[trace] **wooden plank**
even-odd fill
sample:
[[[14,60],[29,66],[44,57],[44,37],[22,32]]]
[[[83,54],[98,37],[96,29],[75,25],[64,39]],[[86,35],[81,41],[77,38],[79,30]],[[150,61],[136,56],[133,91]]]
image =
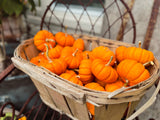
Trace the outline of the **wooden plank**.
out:
[[[53,107],[56,108],[57,108],[57,107],[54,102],[48,94],[48,92],[45,87],[45,85],[44,85],[38,81],[32,78],[31,78],[34,84],[39,92],[41,97],[43,98],[43,101],[47,102],[48,105]]]
[[[139,104],[140,100],[136,101],[134,101],[129,103],[128,108],[127,114],[126,117],[127,118],[133,113],[138,104]]]
[[[69,106],[74,117],[78,119],[79,120],[91,120],[89,118],[88,111],[86,105],[86,104],[79,103],[74,100],[70,98],[66,97],[67,102]]]
[[[128,103],[123,103],[119,104],[105,105],[98,107],[95,106],[95,120],[121,120],[121,119],[123,116],[128,106]]]
[[[69,114],[72,115],[72,114],[68,105],[66,102],[65,97],[61,94],[55,91],[48,87],[46,87],[46,91],[47,90],[50,97],[51,97],[52,101],[54,101],[54,102],[58,109],[62,110],[65,114]]]

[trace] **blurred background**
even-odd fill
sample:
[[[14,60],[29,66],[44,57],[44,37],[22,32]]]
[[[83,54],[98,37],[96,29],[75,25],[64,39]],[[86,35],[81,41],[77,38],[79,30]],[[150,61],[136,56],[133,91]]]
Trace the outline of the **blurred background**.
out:
[[[52,0],[1,0],[0,3],[0,72],[2,73],[5,68],[11,64],[11,59],[10,59],[13,55],[14,50],[19,44],[25,40],[33,37],[41,28],[41,23],[44,13],[51,1]],[[134,18],[136,29],[136,33],[135,35],[136,39],[135,43],[138,47],[138,41],[142,41],[142,45],[147,41],[148,49],[152,51],[157,59],[160,61],[159,50],[160,52],[160,12],[159,10],[160,0],[148,0],[144,1],[140,0],[123,0],[126,2],[130,9]],[[33,84],[29,77],[18,69],[14,69],[4,80],[0,82],[0,106],[4,105],[6,102],[11,101],[15,106],[16,110],[20,110],[25,102],[36,89]],[[81,16],[83,11],[82,10],[81,5],[89,3],[89,1],[81,0],[81,4],[73,0],[60,0],[57,6],[54,10],[56,15],[58,14],[59,19],[56,19],[56,16],[52,16],[53,21],[50,21],[51,28],[53,33],[55,33],[61,30],[61,24],[58,24],[60,19],[61,23],[64,19],[63,16],[66,15],[65,19],[64,24],[68,26],[68,30],[71,34],[76,25],[72,22],[75,20],[75,16],[69,14],[69,12],[64,13],[67,7],[63,4],[68,2],[70,9],[68,10],[76,12],[76,18],[78,15]],[[86,19],[87,14],[91,15],[89,19],[94,19],[101,14],[102,10],[102,4],[106,5],[112,5],[107,12],[109,17],[109,21],[115,21],[115,19],[120,14],[117,9],[117,6],[110,3],[115,2],[115,0],[93,0],[89,7],[86,9],[90,12],[84,14],[80,21],[82,28],[89,34],[91,27],[89,20]],[[160,95],[158,95],[156,102],[148,109],[137,118],[140,120],[160,120]],[[107,26],[106,17],[105,19],[102,15],[95,24],[95,35],[100,36],[103,32],[105,26]],[[112,34],[106,34],[104,37],[115,40],[117,39],[117,34],[119,31],[120,26],[118,24],[113,26],[110,30]],[[128,30],[123,38],[123,41],[131,43],[134,37],[133,30]],[[154,85],[143,98],[139,104],[137,109],[150,97],[155,89]],[[133,24],[130,18],[126,25],[126,29],[130,29]],[[121,10],[125,11],[124,7],[123,7],[121,2],[116,0],[119,5]],[[28,105],[28,109],[32,108],[33,104],[36,100],[36,98]],[[51,19],[51,15],[49,13],[45,15],[46,19]],[[53,9],[55,4],[50,7]]]

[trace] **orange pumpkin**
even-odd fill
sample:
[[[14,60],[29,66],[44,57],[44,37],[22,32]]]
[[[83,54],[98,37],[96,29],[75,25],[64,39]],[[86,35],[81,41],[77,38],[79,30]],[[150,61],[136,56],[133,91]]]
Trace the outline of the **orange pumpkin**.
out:
[[[61,52],[63,48],[62,46],[58,45],[55,46],[57,47],[51,48],[48,52],[48,56],[52,59],[59,58],[61,54]]]
[[[61,77],[68,80],[73,83],[77,84],[81,86],[83,86],[83,84],[79,79],[79,78],[75,76],[77,75],[73,75],[69,73],[63,73],[59,76]]]
[[[154,60],[154,56],[152,52],[141,48],[133,47],[127,47],[129,48],[122,46],[121,46],[117,48],[116,51],[116,57],[119,62],[125,59],[129,59],[136,60],[136,61],[141,63],[143,64],[147,62],[152,61]]]
[[[96,58],[93,56],[91,51],[86,51],[88,50],[82,52],[83,58],[84,59],[88,59],[88,58],[92,61]]]
[[[121,80],[119,80],[113,83],[107,84],[105,86],[105,90],[108,92],[112,92],[118,89],[119,89],[125,85]]]
[[[112,83],[116,81],[118,77],[118,75],[115,69],[114,69],[109,65],[112,60],[112,56],[110,60],[107,64],[105,62],[100,59],[96,59],[92,62],[92,66],[91,68],[92,72],[96,78],[104,83]]]
[[[70,35],[66,33],[60,32],[59,32],[55,34],[56,42],[60,45],[64,47],[67,46],[73,46],[73,45],[75,41],[75,39]]]
[[[111,62],[110,61],[110,65],[114,65],[116,59],[115,58],[115,53],[114,55],[113,51],[111,51],[108,47],[100,46],[98,47],[97,47],[92,50],[92,54],[96,59],[100,59],[104,61],[106,63],[108,63],[112,55],[113,57],[113,58]]]
[[[117,71],[122,80],[125,82],[127,81],[130,86],[137,84],[143,81],[144,81],[150,77],[150,74],[148,70],[146,69],[145,68],[143,64],[136,62],[138,61],[128,59],[124,59],[126,60],[121,61],[117,67]]]
[[[83,40],[79,38],[80,39],[78,39],[74,42],[73,46],[76,50],[78,47],[78,49],[83,51],[84,49],[84,41]]]
[[[48,60],[42,55],[38,55],[38,56],[32,58],[30,61],[32,63],[39,66],[41,64],[39,63],[43,63]]]
[[[93,82],[86,84],[85,87],[93,90],[101,91],[105,91],[105,89],[97,83]],[[88,109],[92,115],[96,115],[95,114],[94,110],[95,111],[94,105],[90,103],[87,102],[86,104]]]
[[[92,63],[90,59],[86,59],[82,60],[79,66],[79,73],[80,79],[84,85],[85,84],[92,82],[94,78],[92,74],[91,67]]]
[[[43,64],[42,62],[41,66],[43,67],[58,75],[59,75],[65,72],[65,71],[67,67],[67,66],[66,62],[62,59],[58,58],[60,59],[51,59],[53,60],[49,61],[48,62]]]
[[[72,75],[72,76],[77,75],[73,70],[70,70],[66,69],[65,73],[68,73]]]
[[[79,67],[80,63],[83,58],[82,53],[83,52],[77,49],[76,50],[72,47],[66,47],[64,48],[63,49],[61,53],[61,56],[60,57],[65,60],[67,64],[69,69],[74,69]]]
[[[42,51],[46,51],[46,46],[45,46],[46,44],[49,48],[49,49],[54,47],[56,42],[55,43],[55,38],[53,34],[50,32],[46,30],[41,30],[38,32],[37,33],[34,37],[33,40],[34,38],[34,44],[37,48],[38,50]]]

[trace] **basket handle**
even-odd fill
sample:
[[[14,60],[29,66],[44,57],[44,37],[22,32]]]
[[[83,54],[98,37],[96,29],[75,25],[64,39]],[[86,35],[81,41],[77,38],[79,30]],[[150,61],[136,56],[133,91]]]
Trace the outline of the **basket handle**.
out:
[[[157,95],[160,89],[160,81],[159,81],[158,85],[155,91],[149,100],[140,108],[128,118],[125,120],[132,120],[137,117],[137,116],[143,112],[148,108],[155,102],[156,98]],[[159,76],[158,80],[160,80],[160,78]]]

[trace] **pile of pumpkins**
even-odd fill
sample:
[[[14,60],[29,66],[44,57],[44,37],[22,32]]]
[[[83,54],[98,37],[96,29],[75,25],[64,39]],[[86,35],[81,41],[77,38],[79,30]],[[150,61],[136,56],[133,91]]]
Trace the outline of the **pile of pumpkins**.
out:
[[[102,91],[112,92],[122,87],[128,86],[132,86],[144,81],[150,77],[150,72],[144,67],[147,65],[153,63],[154,57],[153,52],[143,49],[139,47],[129,47],[121,46],[116,49],[115,53],[107,47],[103,46],[99,46],[90,51],[85,50],[84,41],[80,38],[75,40],[73,36],[72,36],[66,32],[58,32],[54,35],[50,32],[46,30],[39,30],[34,37],[34,44],[39,51],[40,51],[39,55],[31,59],[30,62],[39,66],[41,66],[47,69],[63,78],[81,86],[87,87],[87,88],[95,90]],[[94,109],[93,106],[89,106],[87,103],[87,107],[90,109]],[[94,110],[92,110],[90,114],[94,115]]]

